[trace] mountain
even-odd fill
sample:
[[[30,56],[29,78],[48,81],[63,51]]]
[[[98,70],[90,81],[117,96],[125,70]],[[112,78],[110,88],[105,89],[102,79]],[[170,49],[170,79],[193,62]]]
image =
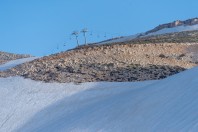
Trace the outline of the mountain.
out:
[[[160,25],[151,30],[147,31],[143,33],[141,33],[134,35],[122,37],[119,38],[119,37],[113,39],[107,40],[97,43],[98,44],[115,43],[131,41],[135,39],[143,38],[146,37],[151,36],[162,35],[166,34],[182,32],[189,31],[194,31],[198,30],[198,18],[191,18],[193,19],[189,19],[184,21],[178,20],[173,22]]]
[[[0,77],[17,76],[21,76],[35,80],[38,80],[48,82],[87,82],[114,81],[118,82],[151,80],[162,79],[182,71],[189,68],[196,66],[198,61],[196,55],[193,51],[198,45],[192,43],[188,44],[184,43],[177,44],[177,43],[139,44],[133,44],[129,43],[127,44],[107,45],[91,46],[83,47],[48,56],[40,58],[30,62],[16,66],[16,67],[0,72]]]
[[[63,83],[68,82],[74,82],[78,83],[87,82],[99,82],[103,81],[114,82],[125,82],[151,80],[155,80],[162,79],[167,77],[178,73],[187,69],[197,66],[198,62],[198,43],[198,31],[183,31],[183,32],[155,35],[140,37],[135,38],[129,41],[100,44],[93,44],[81,46],[67,51],[40,58],[34,60],[0,72],[0,77],[19,76],[23,76],[23,77],[46,82],[59,82]],[[175,22],[167,24],[169,26],[161,26],[150,32],[149,33],[157,31],[162,30],[162,27],[171,27],[180,26],[183,24],[190,26],[196,25],[196,19],[189,19],[188,21],[180,22]]]
[[[79,132],[84,131],[88,132],[99,131],[124,131],[129,132],[133,131],[142,132],[151,132],[155,131],[174,132],[196,132],[198,129],[198,97],[198,78],[197,74],[198,70],[198,31],[184,31],[180,32],[154,35],[142,37],[140,36],[130,40],[105,44],[94,44],[82,46],[67,51],[38,58],[28,57],[30,58],[19,57],[12,54],[2,52],[2,57],[0,58],[4,64],[0,64],[0,132],[51,132],[72,131]],[[164,30],[159,28],[151,33]],[[193,22],[187,26],[197,25]]]
[[[169,33],[178,32],[187,31],[198,30],[198,18],[191,18],[193,19],[189,19],[184,21],[179,20],[169,23],[160,25],[155,28],[151,30],[146,32],[145,35],[151,35],[160,34]]]

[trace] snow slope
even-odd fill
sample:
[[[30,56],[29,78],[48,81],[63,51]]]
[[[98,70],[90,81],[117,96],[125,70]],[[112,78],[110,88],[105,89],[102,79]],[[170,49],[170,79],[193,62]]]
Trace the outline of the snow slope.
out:
[[[68,84],[48,83],[36,82],[31,80],[25,79],[18,77],[11,77],[9,78],[0,78],[0,132],[21,131],[56,131],[62,129],[66,130],[64,126],[66,124],[74,119],[74,122],[69,126],[75,126],[75,118],[79,118],[84,111],[83,111],[72,117],[64,118],[63,114],[67,115],[74,112],[83,106],[85,107],[100,100],[109,96],[115,95],[123,91],[127,91],[153,83],[153,81],[150,81],[142,83],[85,83],[80,85]],[[50,124],[54,122],[55,124]],[[48,126],[52,125],[52,127]]]
[[[185,26],[179,26],[172,28],[167,28],[160,30],[156,32],[150,33],[144,36],[146,36],[157,35],[169,33],[180,32],[185,31],[189,31],[198,30],[198,23],[197,25]]]
[[[107,41],[104,41],[96,44],[102,44],[113,43],[124,42],[129,41],[138,37],[140,34],[136,34],[136,35],[125,36],[125,37],[120,38]]]
[[[11,68],[23,63],[31,61],[35,59],[37,59],[37,57],[30,57],[28,58],[24,58],[11,61],[8,62],[2,65],[0,65],[0,71],[3,71]]]
[[[45,83],[28,80],[19,77],[0,79],[0,103],[1,107],[0,112],[0,131],[7,131],[36,132],[76,131],[85,131],[89,132],[96,131],[124,131],[151,132],[155,131],[166,132],[179,132],[196,132],[198,129],[198,83],[198,67],[192,69],[159,81],[152,81],[129,83],[109,83],[105,82],[99,83],[85,83],[80,85],[68,84]]]
[[[198,30],[198,24],[194,25],[182,26],[179,26],[171,28],[166,28],[159,30],[158,31],[147,34],[145,33],[140,33],[135,35],[127,36],[120,38],[108,41],[105,41],[101,43],[97,43],[100,44],[106,44],[111,43],[126,42],[132,40],[138,37],[145,37],[154,35],[158,35],[170,33],[180,32],[187,31],[191,31]]]

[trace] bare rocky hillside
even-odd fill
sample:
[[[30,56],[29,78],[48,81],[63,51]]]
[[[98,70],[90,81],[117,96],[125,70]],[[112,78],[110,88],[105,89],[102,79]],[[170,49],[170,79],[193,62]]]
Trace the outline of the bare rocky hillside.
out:
[[[118,44],[94,46],[86,46],[75,49],[57,54],[52,55],[38,59],[28,63],[20,65],[12,69],[5,72],[1,72],[0,75],[2,77],[13,76],[18,75],[33,79],[34,80],[39,80],[47,82],[79,82],[102,81],[141,81],[146,80],[161,79],[166,77],[177,73],[197,65],[197,61],[193,60],[194,54],[190,49],[194,46],[196,47],[198,45],[195,43],[156,43],[141,44],[125,43],[123,44]]]

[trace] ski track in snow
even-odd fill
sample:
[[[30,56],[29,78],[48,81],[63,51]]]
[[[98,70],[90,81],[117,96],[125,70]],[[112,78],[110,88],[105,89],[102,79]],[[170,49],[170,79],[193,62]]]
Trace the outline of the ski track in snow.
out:
[[[20,64],[31,61],[38,58],[39,57],[31,57],[29,58],[25,58],[13,60],[6,63],[2,65],[0,65],[0,71],[3,71],[14,67]]]

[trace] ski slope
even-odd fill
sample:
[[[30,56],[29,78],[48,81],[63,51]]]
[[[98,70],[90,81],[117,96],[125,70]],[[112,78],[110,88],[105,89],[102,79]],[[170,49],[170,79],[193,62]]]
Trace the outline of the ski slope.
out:
[[[14,67],[20,64],[31,61],[38,58],[39,57],[28,57],[30,58],[25,58],[13,60],[6,63],[2,65],[0,65],[0,71],[3,71]]]
[[[170,33],[181,32],[185,31],[189,31],[198,30],[198,23],[197,25],[185,26],[179,26],[172,28],[165,28],[161,30],[151,33],[150,33],[144,36],[158,35]]]
[[[12,77],[8,78],[0,78],[0,103],[1,107],[0,112],[0,132],[19,131],[53,131],[57,131],[61,130],[66,131],[67,126],[65,126],[68,122],[66,121],[72,121],[72,119],[78,118],[86,111],[83,111],[72,117],[64,118],[63,115],[67,115],[74,112],[83,106],[85,108],[91,104],[96,103],[96,101],[102,100],[109,96],[112,96],[120,93],[124,91],[128,91],[134,89],[153,83],[153,81],[149,81],[142,83],[104,83],[85,83],[80,85],[76,85],[71,83],[67,84],[49,83],[36,82],[28,79],[24,79],[20,77]],[[75,126],[75,120],[70,126]],[[54,126],[50,123],[55,123]],[[47,125],[52,125],[51,127]]]
[[[130,41],[138,37],[146,37],[154,35],[160,35],[164,34],[173,33],[187,31],[191,31],[198,30],[198,24],[194,25],[192,25],[188,26],[190,25],[183,26],[179,26],[171,28],[166,28],[159,30],[158,31],[147,34],[145,33],[140,33],[135,35],[127,36],[120,38],[108,41],[105,41],[101,43],[97,43],[100,44],[105,44],[112,43],[125,42]]]
[[[113,131],[111,132],[121,131],[154,132],[152,131],[168,132],[179,132],[197,132],[198,128],[198,75],[197,77],[198,67],[197,67],[179,74],[175,75],[163,80],[127,83],[106,82],[96,83],[84,83],[79,85],[69,84],[48,83],[36,82],[31,80],[18,77],[0,78],[0,103],[1,107],[0,112],[0,131],[5,132],[13,131],[28,132],[45,132],[70,131],[79,132],[84,131],[88,132],[99,131]]]
[[[124,42],[132,40],[138,37],[140,34],[136,34],[136,35],[125,36],[125,37],[120,38],[107,41],[105,41],[97,43],[98,44],[102,44],[113,43]]]

